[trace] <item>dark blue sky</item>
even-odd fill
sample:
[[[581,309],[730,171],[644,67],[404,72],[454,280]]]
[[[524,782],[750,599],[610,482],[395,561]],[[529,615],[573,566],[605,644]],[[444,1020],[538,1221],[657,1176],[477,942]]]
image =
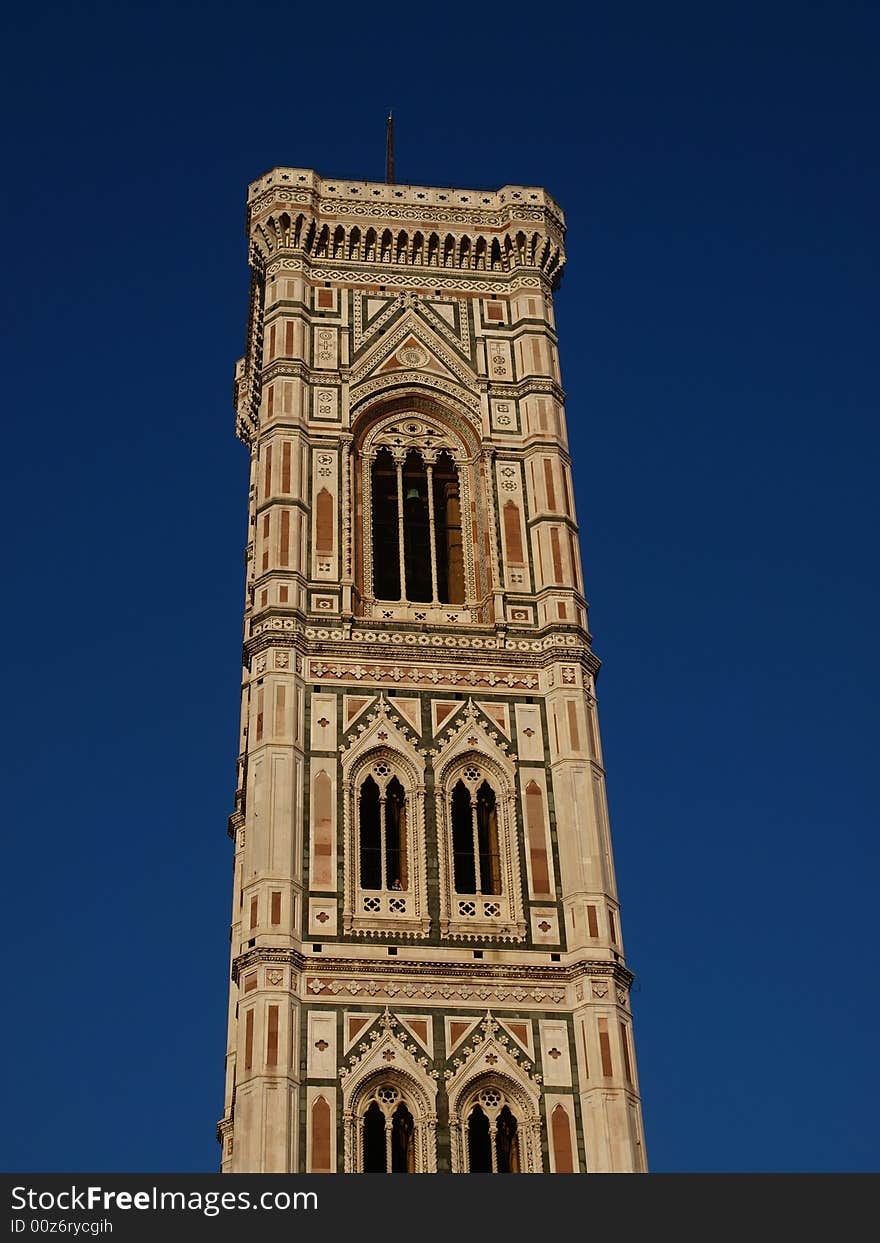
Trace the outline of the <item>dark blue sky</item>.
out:
[[[234,789],[246,504],[246,450],[233,439],[231,371],[243,348],[248,281],[243,223],[246,183],[276,163],[382,179],[385,112],[396,109],[398,180],[461,185],[544,184],[567,212],[569,266],[556,304],[593,633],[604,666],[598,686],[628,958],[638,977],[635,1007],[649,1159],[655,1171],[877,1169],[876,821],[878,288],[880,9],[842,0],[830,3],[564,5],[538,10],[346,5],[20,5],[5,39],[7,350],[2,494],[10,538],[3,642],[8,1040],[3,1169],[213,1171],[220,1155],[212,1132],[222,1106],[231,850],[224,828]]]

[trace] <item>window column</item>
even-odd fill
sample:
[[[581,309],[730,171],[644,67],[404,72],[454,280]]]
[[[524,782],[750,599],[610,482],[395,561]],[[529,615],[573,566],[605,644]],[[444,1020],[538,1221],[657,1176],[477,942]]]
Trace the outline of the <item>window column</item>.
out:
[[[398,527],[400,578],[400,601],[405,601],[407,597],[406,584],[404,506],[403,479],[403,458],[395,454],[395,463],[398,505]],[[375,557],[377,549],[373,551]]]
[[[432,604],[436,606],[439,602],[438,591],[437,557],[433,484],[434,461],[426,459],[427,493],[429,524],[429,539],[432,591]]]

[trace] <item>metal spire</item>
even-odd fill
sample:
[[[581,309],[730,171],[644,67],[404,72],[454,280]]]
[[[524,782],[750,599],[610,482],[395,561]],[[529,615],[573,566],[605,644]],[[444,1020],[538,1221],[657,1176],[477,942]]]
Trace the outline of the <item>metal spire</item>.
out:
[[[393,115],[390,109],[387,119],[386,144],[386,180],[387,184],[394,184],[394,164],[393,141]]]

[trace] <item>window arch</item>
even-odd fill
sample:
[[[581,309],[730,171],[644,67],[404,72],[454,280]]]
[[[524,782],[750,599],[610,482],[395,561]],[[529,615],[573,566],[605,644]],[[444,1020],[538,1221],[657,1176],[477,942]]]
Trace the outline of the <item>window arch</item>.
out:
[[[413,1173],[415,1169],[415,1145],[414,1138],[415,1124],[412,1114],[396,1089],[390,1085],[383,1085],[377,1088],[364,1113],[362,1121],[363,1135],[363,1173]]]
[[[417,1081],[414,1073],[399,1068],[368,1072],[361,1082],[343,1088],[345,1128],[345,1171],[351,1173],[436,1173],[436,1109],[435,1090]]]
[[[472,1104],[468,1120],[468,1139],[469,1173],[520,1173],[518,1125],[517,1117],[503,1101],[503,1096],[494,1089],[488,1088]]]
[[[438,772],[436,787],[438,823],[440,827],[441,911],[441,934],[455,938],[521,940],[525,932],[512,776],[503,772],[502,767],[484,755],[469,754],[458,758]]]
[[[501,879],[496,795],[489,782],[484,780],[477,790],[473,790],[460,779],[454,787],[452,797],[453,875],[455,893],[460,894],[487,895],[501,895]]]
[[[452,1145],[453,1173],[521,1173],[542,1172],[541,1123],[537,1103],[524,1088],[504,1074],[480,1074],[468,1085],[450,1095],[450,1120]]]
[[[463,515],[469,511],[470,484],[462,446],[444,424],[411,412],[385,419],[368,433],[358,451],[361,468],[358,475],[361,503],[359,585],[368,613],[398,617],[400,613],[387,608],[425,609],[419,620],[443,620],[444,606],[466,606],[475,593],[475,567],[471,540],[465,540]]]
[[[377,764],[374,775],[370,773],[361,784],[359,799],[359,818],[360,840],[359,874],[360,886],[363,890],[405,893],[408,889],[408,849],[406,819],[406,797],[404,789],[399,780],[393,776],[384,784],[380,785],[386,764]]]
[[[359,840],[358,877],[360,890],[377,895],[364,899],[364,910],[379,912],[386,909],[393,914],[405,913],[407,906],[406,895],[409,889],[407,818],[406,794],[403,786],[386,761],[381,760],[374,764],[360,785],[358,803]]]
[[[427,935],[431,924],[427,906],[427,888],[424,843],[424,789],[418,782],[413,765],[397,752],[382,746],[344,763],[343,777],[345,832],[343,863],[344,908],[343,915],[345,931],[373,935],[389,930],[419,937]]]

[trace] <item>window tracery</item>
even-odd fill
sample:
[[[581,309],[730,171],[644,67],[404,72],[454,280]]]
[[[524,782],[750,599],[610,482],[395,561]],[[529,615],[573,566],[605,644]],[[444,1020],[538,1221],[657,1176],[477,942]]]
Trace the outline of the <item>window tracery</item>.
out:
[[[496,1087],[486,1087],[471,1104],[468,1120],[468,1170],[472,1173],[520,1173],[519,1152],[518,1120],[506,1102],[503,1093]]]
[[[436,1173],[436,1086],[418,1069],[401,1064],[399,1069],[367,1069],[362,1076],[345,1077],[343,1090],[344,1168],[347,1173]],[[377,1056],[400,1048],[399,1044],[386,1038],[379,1041],[376,1052]]]
[[[361,1119],[362,1135],[362,1173],[415,1173],[415,1123],[412,1114],[398,1089],[393,1084],[383,1083],[376,1088],[368,1102]]]
[[[392,930],[418,936],[426,935],[431,924],[427,911],[426,868],[424,844],[424,788],[411,764],[386,744],[346,763],[343,784],[345,822],[344,887],[344,929],[373,935]]]
[[[474,595],[473,551],[463,537],[463,514],[470,506],[469,470],[461,447],[443,424],[412,414],[387,419],[370,433],[360,451],[360,489],[362,497],[361,558],[363,593],[367,611],[391,617],[421,609],[419,620],[440,619],[444,606],[464,607]]]
[[[542,1127],[537,1096],[507,1074],[481,1073],[467,1083],[452,1090],[450,1096],[450,1135],[452,1143],[452,1168],[454,1173],[538,1173],[542,1171],[541,1135]]]
[[[516,841],[515,793],[508,778],[484,756],[460,756],[438,774],[437,809],[441,848],[441,934],[454,937],[511,939],[520,939],[525,935],[518,852]]]

